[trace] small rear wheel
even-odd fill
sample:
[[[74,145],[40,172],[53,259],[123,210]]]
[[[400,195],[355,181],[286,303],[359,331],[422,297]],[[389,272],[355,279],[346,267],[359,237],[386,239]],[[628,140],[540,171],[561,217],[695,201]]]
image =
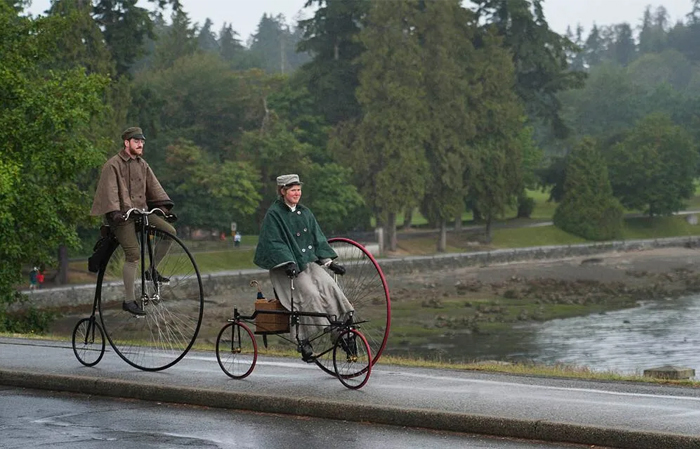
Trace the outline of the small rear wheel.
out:
[[[368,342],[362,334],[355,329],[345,329],[339,336],[336,341],[333,350],[333,364],[336,375],[342,384],[351,389],[358,389],[364,386],[369,379],[372,367],[372,360],[371,351]]]
[[[105,339],[103,331],[93,315],[92,317],[79,320],[74,329],[72,335],[72,345],[74,353],[79,362],[84,365],[89,367],[94,366],[99,363],[103,356],[105,351]]]
[[[230,322],[221,329],[216,341],[216,355],[220,368],[230,377],[236,379],[242,379],[251,374],[255,366],[257,359],[257,344],[253,333],[245,324],[237,322]]]

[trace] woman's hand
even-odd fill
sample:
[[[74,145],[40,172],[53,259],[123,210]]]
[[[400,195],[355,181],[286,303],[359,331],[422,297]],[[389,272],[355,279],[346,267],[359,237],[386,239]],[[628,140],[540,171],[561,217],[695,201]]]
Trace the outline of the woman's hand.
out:
[[[293,262],[290,262],[285,265],[285,272],[289,278],[297,277],[297,276],[299,272],[297,264]]]
[[[334,262],[331,262],[328,268],[334,273],[337,275],[343,275],[347,272],[346,271],[345,267],[341,265]]]

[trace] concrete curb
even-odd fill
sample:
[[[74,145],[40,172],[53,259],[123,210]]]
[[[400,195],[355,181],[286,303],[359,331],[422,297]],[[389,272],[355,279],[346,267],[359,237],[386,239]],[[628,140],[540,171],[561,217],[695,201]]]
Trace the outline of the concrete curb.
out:
[[[655,449],[666,447],[677,449],[700,449],[700,436],[692,436],[601,427],[542,421],[513,419],[434,410],[351,403],[310,398],[295,398],[208,389],[203,389],[138,382],[129,382],[107,378],[35,373],[0,369],[0,384],[15,387],[59,391],[152,401],[165,402],[268,413],[299,415],[320,418],[400,426],[552,442],[582,444],[631,449]]]

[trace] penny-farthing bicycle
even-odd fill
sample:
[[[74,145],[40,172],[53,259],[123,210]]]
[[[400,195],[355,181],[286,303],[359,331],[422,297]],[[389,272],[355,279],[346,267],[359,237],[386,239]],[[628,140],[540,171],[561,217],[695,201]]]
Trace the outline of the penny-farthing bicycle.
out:
[[[277,334],[282,338],[294,342],[295,327],[300,316],[307,315],[326,317],[329,324],[318,332],[312,341],[316,353],[312,361],[325,372],[337,378],[348,388],[357,389],[365,385],[370,375],[372,366],[379,360],[387,343],[390,327],[391,310],[389,290],[385,277],[377,261],[364,246],[347,238],[334,238],[328,240],[338,255],[336,262],[346,267],[346,273],[340,277],[332,274],[354,308],[352,323],[334,321],[334,317],[295,310],[257,310],[251,315],[243,315],[235,308],[234,315],[221,330],[217,338],[216,353],[220,367],[229,376],[236,379],[243,379],[251,374],[257,361],[258,347],[255,335],[260,333],[265,345],[269,334]],[[266,331],[256,319],[262,316],[276,316],[287,325]],[[256,329],[255,333],[250,328],[254,323]],[[287,332],[291,337],[284,337]]]
[[[172,366],[183,358],[193,345],[201,326],[203,311],[203,293],[201,277],[194,259],[179,237],[149,225],[148,216],[154,213],[162,213],[159,208],[148,211],[130,209],[126,216],[135,215],[136,229],[141,252],[140,261],[135,280],[135,299],[146,315],[137,316],[123,310],[124,289],[122,275],[125,258],[123,250],[111,232],[106,237],[109,247],[98,272],[92,314],[78,322],[73,331],[72,343],[75,356],[84,366],[95,366],[102,358],[105,351],[105,337],[117,354],[131,366],[148,371],[158,371]]]

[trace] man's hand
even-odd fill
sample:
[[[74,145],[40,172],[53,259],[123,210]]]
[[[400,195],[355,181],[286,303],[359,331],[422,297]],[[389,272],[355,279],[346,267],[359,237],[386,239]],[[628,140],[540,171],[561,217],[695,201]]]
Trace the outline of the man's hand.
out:
[[[337,275],[343,275],[347,272],[346,271],[345,267],[341,265],[334,262],[331,262],[328,267],[331,271]]]
[[[297,264],[293,262],[289,262],[285,267],[285,273],[291,278],[295,277],[297,276],[299,272]]]
[[[177,215],[173,212],[171,211],[167,211],[164,209],[160,209],[164,211],[166,221],[170,223],[173,223],[177,221],[178,219]]]
[[[109,214],[109,218],[112,222],[117,223],[121,223],[126,221],[125,215],[120,211],[114,211],[110,213]]]

